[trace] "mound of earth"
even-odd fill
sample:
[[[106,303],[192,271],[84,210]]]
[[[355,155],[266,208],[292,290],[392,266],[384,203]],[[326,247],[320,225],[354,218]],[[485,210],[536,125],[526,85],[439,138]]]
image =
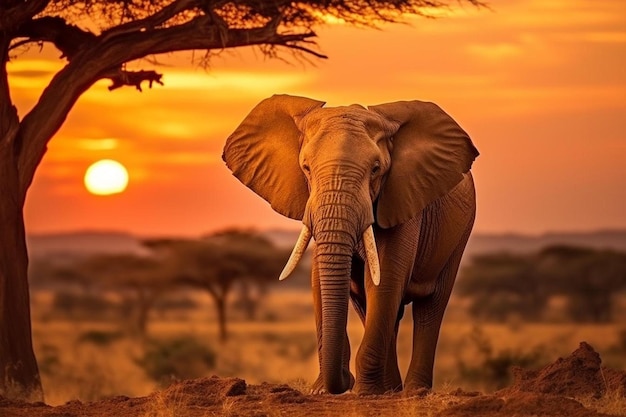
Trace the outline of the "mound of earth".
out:
[[[626,393],[626,372],[603,368],[598,354],[584,341],[570,356],[560,359],[538,371],[516,370],[514,384],[489,396],[458,389],[450,393],[430,393],[426,390],[361,397],[351,394],[338,395],[308,395],[286,385],[271,384],[249,385],[242,379],[213,377],[178,382],[163,390],[141,398],[116,397],[89,403],[74,401],[55,407],[40,403],[29,404],[0,398],[0,417],[85,417],[116,416],[122,417],[195,416],[217,415],[254,417],[277,416],[325,416],[329,415],[376,416],[419,416],[423,415],[459,417],[479,416],[490,417],[510,416],[523,417],[539,416],[568,417],[598,417],[609,416],[586,408],[573,398],[600,396],[608,392]]]
[[[514,380],[513,385],[500,391],[499,395],[510,395],[520,392],[551,394],[570,397],[578,397],[591,396],[599,398],[608,392],[617,392],[626,397],[626,372],[615,370],[601,366],[601,357],[587,342],[581,342],[579,348],[566,358],[561,358],[537,371],[525,370],[519,367],[513,368]]]

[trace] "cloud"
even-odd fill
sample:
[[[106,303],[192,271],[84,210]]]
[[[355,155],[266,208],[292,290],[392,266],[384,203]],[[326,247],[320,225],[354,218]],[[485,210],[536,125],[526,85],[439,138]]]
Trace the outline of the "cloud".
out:
[[[83,150],[91,151],[98,150],[112,150],[118,148],[119,144],[119,140],[114,138],[103,138],[99,139],[79,139],[76,144],[77,147]]]
[[[617,31],[587,31],[579,33],[558,33],[553,36],[556,40],[579,43],[592,43],[621,44],[626,43],[626,31],[615,30]]]
[[[467,50],[470,54],[475,55],[482,59],[496,60],[500,60],[519,56],[523,54],[523,48],[518,44],[499,42],[500,43],[480,44],[472,44],[468,45]]]

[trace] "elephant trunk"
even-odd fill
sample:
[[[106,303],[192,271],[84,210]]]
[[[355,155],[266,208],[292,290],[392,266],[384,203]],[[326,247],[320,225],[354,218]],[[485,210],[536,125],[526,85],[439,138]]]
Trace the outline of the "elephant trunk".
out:
[[[316,210],[313,221],[313,232],[317,244],[315,258],[318,267],[321,298],[321,311],[322,330],[320,370],[324,386],[329,393],[344,393],[349,387],[348,374],[343,370],[348,368],[344,355],[347,320],[352,256],[356,240],[358,226],[349,215],[349,207],[340,205],[324,205]]]
[[[349,366],[343,363],[343,356],[346,331],[350,282],[351,252],[334,244],[318,244],[316,257],[319,266],[322,317],[321,374],[323,379],[324,387],[331,393],[336,394],[344,392],[347,388],[348,381],[342,380],[345,376],[343,369]]]

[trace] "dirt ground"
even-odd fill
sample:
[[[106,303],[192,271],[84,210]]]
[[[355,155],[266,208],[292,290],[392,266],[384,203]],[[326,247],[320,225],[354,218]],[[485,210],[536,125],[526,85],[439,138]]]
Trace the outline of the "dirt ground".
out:
[[[588,344],[584,342],[571,354],[535,371],[515,369],[515,380],[510,386],[492,394],[485,394],[458,389],[447,392],[431,392],[425,391],[396,393],[378,396],[359,397],[353,394],[311,396],[286,385],[272,384],[249,385],[242,379],[213,377],[181,381],[148,396],[135,398],[118,397],[92,402],[71,401],[63,405],[52,407],[42,403],[32,404],[14,402],[0,398],[0,417],[10,417],[139,416],[143,417],[188,416],[252,416],[256,417],[289,416],[450,416],[454,417],[477,416],[493,417],[498,416],[520,417],[541,416],[587,417],[600,416],[626,416],[626,372],[602,367],[600,355]]]

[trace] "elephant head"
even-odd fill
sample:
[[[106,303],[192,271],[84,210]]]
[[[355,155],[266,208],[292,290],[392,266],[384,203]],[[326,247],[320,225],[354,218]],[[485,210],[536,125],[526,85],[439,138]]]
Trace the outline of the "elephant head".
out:
[[[303,227],[291,257],[280,278],[284,278],[291,273],[313,236],[317,244],[315,261],[319,269],[322,304],[322,374],[326,388],[331,392],[340,390],[332,387],[341,369],[341,349],[336,346],[343,340],[347,318],[352,255],[360,241],[364,243],[369,274],[377,285],[380,277],[379,265],[372,225],[389,229],[416,216],[431,202],[446,194],[461,180],[478,154],[469,137],[455,121],[432,102],[406,101],[371,106],[367,109],[358,105],[325,109],[323,102],[301,97],[275,95],[259,103],[228,138],[224,147],[223,159],[239,180],[271,204],[276,211],[288,217],[302,221]]]

